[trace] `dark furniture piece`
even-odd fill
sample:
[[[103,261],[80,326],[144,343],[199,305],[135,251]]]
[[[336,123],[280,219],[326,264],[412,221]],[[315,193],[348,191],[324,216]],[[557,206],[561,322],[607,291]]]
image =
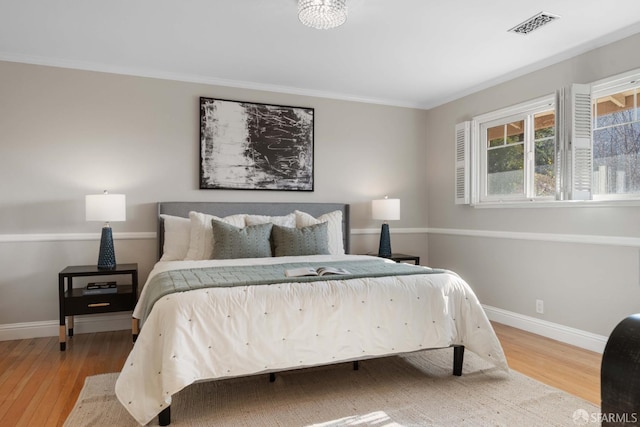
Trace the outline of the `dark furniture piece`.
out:
[[[66,347],[67,326],[66,321],[68,316],[68,335],[73,337],[74,320],[72,316],[101,313],[107,313],[133,310],[137,301],[138,287],[138,273],[137,264],[118,264],[114,269],[106,270],[98,269],[96,265],[86,266],[69,266],[59,272],[59,300],[60,328],[59,333],[60,351],[65,351]],[[98,277],[100,281],[105,281],[104,276],[114,276],[116,275],[129,275],[131,279],[131,284],[118,284],[116,293],[95,294],[87,295],[83,294],[83,288],[73,288],[73,279],[79,277]],[[137,326],[134,321],[132,325],[133,339],[137,337]]]
[[[405,262],[410,261],[414,262],[415,266],[420,264],[420,258],[419,256],[411,255],[400,253],[392,253],[392,255],[387,259],[390,259],[396,262]]]
[[[621,321],[614,329],[607,342],[603,355],[601,367],[601,402],[602,426],[612,427],[617,426],[640,426],[640,314],[634,314]]]

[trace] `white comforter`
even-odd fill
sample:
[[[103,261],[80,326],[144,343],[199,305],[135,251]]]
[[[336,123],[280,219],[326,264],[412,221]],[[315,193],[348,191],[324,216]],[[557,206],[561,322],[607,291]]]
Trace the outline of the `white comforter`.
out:
[[[157,302],[146,321],[116,383],[116,395],[123,405],[140,424],[148,423],[171,402],[171,396],[198,380],[217,379],[339,362],[460,344],[502,369],[508,369],[501,346],[477,298],[467,283],[454,273],[434,274],[343,280],[338,277],[333,280],[307,283],[284,283],[279,285],[201,289],[165,296]],[[300,262],[300,256],[238,260],[158,262],[146,283],[157,273],[173,269],[226,265]],[[350,255],[336,256],[320,255],[306,258],[309,262],[363,259],[371,257]],[[140,302],[133,313],[139,319]],[[139,300],[146,298],[144,287]]]

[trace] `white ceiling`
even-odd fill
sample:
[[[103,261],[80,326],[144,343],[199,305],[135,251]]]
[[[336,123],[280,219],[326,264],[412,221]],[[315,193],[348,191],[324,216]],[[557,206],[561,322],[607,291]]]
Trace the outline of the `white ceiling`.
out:
[[[429,108],[630,35],[640,32],[640,1],[636,0],[348,0],[349,16],[346,25],[330,30],[316,30],[304,26],[297,20],[297,0],[0,0],[0,60],[4,60],[172,79],[421,108]],[[541,11],[561,15],[559,19],[525,36],[506,31]]]

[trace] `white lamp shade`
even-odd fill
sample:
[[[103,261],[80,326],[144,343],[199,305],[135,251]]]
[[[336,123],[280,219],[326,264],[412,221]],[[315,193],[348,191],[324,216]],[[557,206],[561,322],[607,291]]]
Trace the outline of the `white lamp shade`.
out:
[[[391,220],[400,220],[400,199],[394,199],[384,198],[386,199],[372,200],[372,218],[374,219],[386,221]]]
[[[101,221],[105,222],[118,221],[126,221],[126,199],[124,194],[100,194],[96,195],[85,195],[85,205],[86,221]]]

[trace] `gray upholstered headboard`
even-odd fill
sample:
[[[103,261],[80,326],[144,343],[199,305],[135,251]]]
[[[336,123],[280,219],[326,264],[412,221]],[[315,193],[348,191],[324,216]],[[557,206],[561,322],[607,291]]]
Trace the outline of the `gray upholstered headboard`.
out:
[[[230,215],[243,213],[257,215],[283,216],[297,210],[305,212],[315,217],[338,210],[343,212],[343,235],[345,252],[350,253],[350,230],[349,205],[337,203],[287,203],[219,202],[158,202],[158,215],[164,214],[188,218],[190,210],[223,217]],[[158,217],[158,233],[159,257],[161,257],[164,244],[164,226],[162,218]]]

